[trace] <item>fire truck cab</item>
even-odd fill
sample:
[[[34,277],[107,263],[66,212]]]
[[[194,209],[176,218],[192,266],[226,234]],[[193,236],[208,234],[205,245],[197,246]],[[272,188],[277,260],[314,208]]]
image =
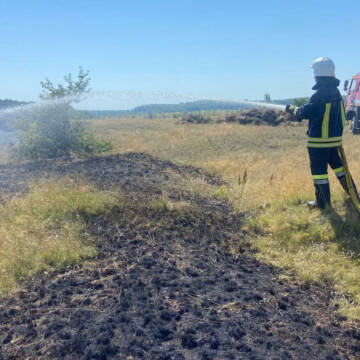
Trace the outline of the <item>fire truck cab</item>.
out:
[[[344,83],[344,90],[346,93],[346,99],[345,106],[346,118],[350,121],[350,125],[352,133],[357,134],[355,133],[360,133],[360,73],[354,76],[353,76],[351,80],[346,80]]]

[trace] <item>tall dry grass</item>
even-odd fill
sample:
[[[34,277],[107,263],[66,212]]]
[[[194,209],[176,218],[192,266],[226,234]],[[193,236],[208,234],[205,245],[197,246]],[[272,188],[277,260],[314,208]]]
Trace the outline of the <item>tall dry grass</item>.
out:
[[[106,193],[97,191],[86,185],[81,185],[68,181],[47,183],[32,189],[28,195],[11,199],[4,204],[0,205],[0,294],[15,290],[20,286],[23,281],[37,274],[47,271],[57,270],[72,264],[81,263],[85,259],[95,255],[96,251],[94,240],[86,231],[85,220],[86,216],[102,212],[114,202],[113,198]]]
[[[268,204],[280,197],[296,197],[303,194],[309,197],[313,196],[313,187],[309,167],[309,162],[306,147],[306,127],[290,127],[246,126],[235,124],[213,124],[187,125],[177,124],[177,119],[169,118],[152,120],[145,118],[138,117],[134,118],[110,118],[91,122],[95,131],[113,142],[115,153],[128,151],[145,152],[169,160],[201,167],[207,170],[222,175],[229,183],[229,189],[231,193],[237,207],[245,210]],[[344,140],[345,148],[354,177],[360,179],[360,170],[358,138],[347,131]],[[334,193],[340,192],[340,188],[330,169],[332,186]],[[248,180],[246,186],[239,185],[239,180],[246,171]]]

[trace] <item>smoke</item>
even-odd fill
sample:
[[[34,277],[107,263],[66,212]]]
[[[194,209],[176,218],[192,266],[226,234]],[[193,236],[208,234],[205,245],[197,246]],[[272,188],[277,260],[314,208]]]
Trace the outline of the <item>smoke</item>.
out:
[[[58,99],[41,101],[23,105],[7,108],[0,111],[0,121],[7,122],[21,118],[26,119],[34,113],[43,111],[45,109],[55,105],[69,104],[82,100],[77,96],[73,96],[69,97],[65,97]]]

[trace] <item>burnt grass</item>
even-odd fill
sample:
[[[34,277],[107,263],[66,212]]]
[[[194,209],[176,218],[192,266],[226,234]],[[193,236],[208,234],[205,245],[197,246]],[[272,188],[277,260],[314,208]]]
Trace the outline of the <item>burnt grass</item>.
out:
[[[40,276],[25,283],[21,291],[0,300],[0,359],[286,359],[360,359],[360,333],[358,325],[349,323],[334,310],[331,289],[312,284],[300,284],[293,276],[284,281],[280,270],[257,261],[252,250],[247,246],[246,233],[242,228],[243,218],[235,214],[225,201],[189,194],[177,187],[174,177],[199,178],[216,185],[222,182],[198,169],[162,161],[148,155],[135,153],[84,160],[42,161],[29,164],[0,167],[0,187],[3,193],[26,191],[28,180],[68,175],[78,178],[79,174],[103,188],[119,188],[127,197],[106,213],[85,218],[87,230],[96,237],[99,250],[98,256],[87,265],[66,268],[57,273]],[[166,188],[173,201],[186,201],[190,206],[171,208],[156,200]],[[230,255],[230,248],[239,252],[237,259]]]
[[[215,122],[220,123],[238,123],[244,125],[256,125],[279,126],[302,126],[296,119],[294,116],[284,111],[265,108],[253,108],[248,110],[237,111],[227,114],[222,118],[216,120],[209,116],[202,114],[191,113],[183,116],[179,123],[182,124],[206,124]]]

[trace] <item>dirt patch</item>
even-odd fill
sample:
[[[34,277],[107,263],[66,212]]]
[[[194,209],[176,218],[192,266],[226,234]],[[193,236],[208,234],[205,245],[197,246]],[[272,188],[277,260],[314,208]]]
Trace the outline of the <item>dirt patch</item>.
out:
[[[77,268],[68,268],[61,273],[39,277],[26,285],[22,291],[0,301],[0,359],[283,359],[358,359],[360,355],[360,332],[355,325],[351,326],[331,308],[331,294],[329,290],[313,285],[300,285],[293,279],[284,282],[276,269],[255,260],[252,253],[245,245],[241,216],[236,216],[224,201],[179,192],[168,170],[185,177],[198,177],[211,183],[219,181],[195,168],[183,167],[142,154],[128,154],[74,162],[65,161],[57,167],[50,162],[0,168],[0,183],[3,188],[13,192],[12,182],[5,181],[7,168],[10,178],[13,171],[23,175],[23,182],[14,183],[15,189],[26,191],[26,180],[38,177],[81,173],[89,180],[105,187],[118,187],[128,195],[128,200],[101,215],[87,218],[88,230],[98,239],[99,255],[91,264]],[[173,206],[159,203],[158,189],[168,192],[173,200]],[[229,249],[236,247],[240,256],[236,259],[229,254]]]

